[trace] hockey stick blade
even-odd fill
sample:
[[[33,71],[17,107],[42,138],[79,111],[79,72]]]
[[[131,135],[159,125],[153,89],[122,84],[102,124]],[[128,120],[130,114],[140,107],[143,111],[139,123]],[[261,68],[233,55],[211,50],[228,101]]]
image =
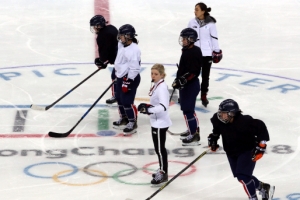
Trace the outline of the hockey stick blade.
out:
[[[44,107],[32,104],[30,107],[31,109],[35,110],[46,111],[46,107]]]
[[[51,137],[58,138],[62,138],[66,137],[71,133],[73,129],[65,133],[62,133],[50,132],[47,134]]]
[[[177,135],[178,136],[186,132],[176,133],[172,132],[168,130],[166,131],[171,135]]]
[[[80,119],[68,132],[64,133],[49,132],[48,135],[51,137],[57,138],[61,138],[69,136],[70,134],[77,126],[85,117],[90,111],[98,102],[112,86],[113,85],[115,81],[113,81],[109,86],[98,98],[93,104],[84,114]]]

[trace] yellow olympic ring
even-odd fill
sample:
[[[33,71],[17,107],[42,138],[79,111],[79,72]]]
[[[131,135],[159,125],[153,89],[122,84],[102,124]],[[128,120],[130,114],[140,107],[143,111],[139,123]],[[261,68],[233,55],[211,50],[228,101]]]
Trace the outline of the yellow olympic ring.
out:
[[[93,185],[103,182],[107,179],[107,174],[98,170],[88,169],[78,169],[81,171],[90,171],[95,172],[103,176],[100,180],[95,182],[82,184],[69,183],[61,181],[58,177],[61,175],[71,171],[74,171],[72,170],[65,170],[57,173],[53,175],[52,179],[57,182],[63,184],[71,186],[84,186]]]
[[[136,97],[135,100],[140,101],[150,101],[150,98],[142,98]]]

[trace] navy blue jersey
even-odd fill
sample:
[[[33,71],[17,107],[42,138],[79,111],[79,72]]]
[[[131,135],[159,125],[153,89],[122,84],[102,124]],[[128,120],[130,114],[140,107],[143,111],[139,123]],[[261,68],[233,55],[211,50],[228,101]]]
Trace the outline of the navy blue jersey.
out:
[[[197,77],[199,76],[201,71],[202,65],[202,54],[200,48],[194,45],[192,48],[186,49],[182,49],[182,54],[181,56],[179,65],[176,78],[178,78],[186,74],[187,73],[194,74],[196,78]]]
[[[233,123],[228,123],[226,124],[220,121],[217,116],[216,112],[211,119],[213,127],[213,135],[218,138],[222,134],[222,139],[224,150],[228,155],[238,155],[246,151],[252,150],[256,145],[256,143],[262,141],[262,140],[269,141],[269,136],[267,128],[264,122],[258,119],[254,119],[248,115],[244,115],[240,114],[234,117]]]

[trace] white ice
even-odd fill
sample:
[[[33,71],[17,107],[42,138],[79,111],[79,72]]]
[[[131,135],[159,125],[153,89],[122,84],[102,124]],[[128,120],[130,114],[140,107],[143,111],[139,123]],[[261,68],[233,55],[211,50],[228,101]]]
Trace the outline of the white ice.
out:
[[[55,101],[96,69],[93,63],[95,56],[95,36],[89,31],[89,20],[94,14],[94,1],[90,0],[41,1],[35,0],[1,0],[0,5],[0,158],[1,165],[0,200],[44,200],[61,199],[84,200],[123,200],[127,198],[135,200],[145,199],[153,194],[158,188],[152,188],[148,185],[152,177],[141,169],[145,164],[149,173],[158,168],[157,156],[151,154],[153,147],[148,116],[138,115],[138,133],[128,137],[120,137],[121,132],[113,129],[110,124],[119,117],[116,108],[105,107],[105,100],[111,96],[109,91],[72,132],[71,137],[55,139],[47,137],[49,131],[66,132],[72,128],[110,83],[110,69],[102,70],[48,111],[36,111],[29,108],[31,104],[46,106]],[[220,46],[224,54],[223,60],[218,64],[213,64],[210,78],[209,105],[205,109],[198,100],[196,105],[201,131],[201,145],[196,147],[182,147],[178,136],[168,135],[166,145],[169,151],[169,175],[174,176],[207,149],[207,137],[212,128],[210,119],[221,101],[227,98],[233,98],[238,102],[244,113],[263,120],[267,125],[270,135],[267,154],[257,162],[254,175],[261,180],[276,186],[274,200],[300,199],[300,133],[299,103],[300,87],[300,24],[300,0],[255,0],[251,1],[225,0],[221,1],[213,0],[204,2],[212,9],[211,15],[217,19]],[[167,74],[166,82],[171,85],[181,51],[178,41],[179,33],[194,16],[193,12],[196,1],[166,0],[162,1],[130,0],[124,1],[110,0],[109,4],[110,22],[118,28],[123,24],[130,23],[136,28],[142,56],[142,81],[137,93],[136,104],[149,101],[148,93],[150,86],[150,67],[155,63],[165,63]],[[194,200],[198,199],[213,200],[242,200],[247,198],[241,184],[232,176],[226,156],[222,150],[217,153],[208,153],[184,173],[190,173],[179,177],[157,194],[153,199]],[[186,127],[179,105],[175,103],[169,110],[173,124],[169,129],[174,132],[184,131]],[[16,115],[20,123],[25,122],[24,126],[16,131]],[[84,173],[83,168],[88,165],[92,165],[87,172],[91,173],[95,176]],[[99,136],[100,133],[115,133],[115,136]],[[139,170],[127,176],[123,176],[134,171],[129,165],[133,165]],[[107,129],[101,130],[106,122],[110,125]],[[105,178],[97,177],[103,174],[111,177]],[[105,1],[100,1],[104,9]]]

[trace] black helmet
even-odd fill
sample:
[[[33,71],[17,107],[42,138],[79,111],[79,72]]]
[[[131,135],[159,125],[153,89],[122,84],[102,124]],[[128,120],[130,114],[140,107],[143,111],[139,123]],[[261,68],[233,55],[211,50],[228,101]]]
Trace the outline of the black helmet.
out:
[[[241,113],[241,111],[237,102],[231,99],[227,99],[223,101],[222,101],[220,105],[219,104],[218,119],[224,123],[228,123],[233,117],[240,113]],[[228,116],[227,119],[223,119],[221,116],[222,111],[223,112],[226,112]]]
[[[186,28],[182,30],[180,34],[179,40],[179,44],[183,47],[189,47],[191,43],[193,43],[197,41],[198,39],[198,35],[196,31],[194,29],[190,28]],[[183,43],[183,38],[186,38],[188,41],[189,42],[187,46],[184,46]]]
[[[90,26],[99,26],[104,27],[106,25],[107,21],[105,19],[102,15],[95,15],[94,17],[90,19]]]
[[[136,35],[137,37],[135,29],[132,25],[128,24],[126,24],[122,26],[119,29],[119,35],[126,35],[124,36],[128,39],[132,39],[135,38]]]

